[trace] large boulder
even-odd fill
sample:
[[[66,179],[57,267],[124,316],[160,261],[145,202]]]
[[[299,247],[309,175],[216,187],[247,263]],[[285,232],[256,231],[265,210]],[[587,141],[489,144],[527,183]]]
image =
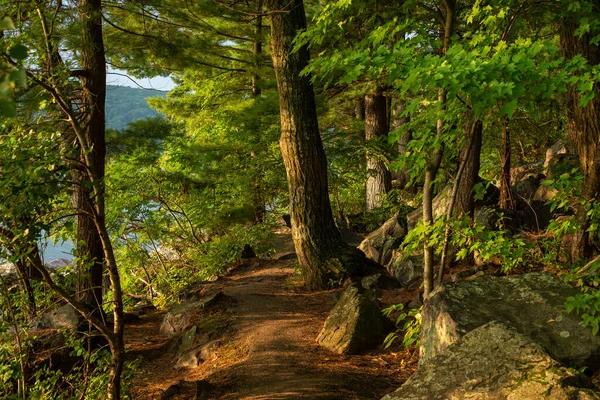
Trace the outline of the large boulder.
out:
[[[400,252],[396,251],[393,255],[392,259],[386,267],[390,274],[394,276],[399,283],[401,287],[407,288],[414,283],[418,282],[423,277],[424,267],[423,255],[410,255],[406,257]]]
[[[443,215],[447,215],[446,214],[451,202],[452,187],[448,186],[441,191],[437,196],[435,196],[432,202],[432,207],[434,219],[436,219]],[[418,208],[410,212],[407,216],[407,225],[409,230],[414,228],[422,218],[423,213],[421,205]]]
[[[543,348],[513,328],[498,322],[492,321],[468,333],[458,342],[451,345],[442,353],[422,364],[417,372],[412,375],[398,390],[385,396],[382,400],[470,399],[475,400],[507,399],[516,400],[547,399],[600,399],[588,378],[573,369],[567,368],[549,356]]]
[[[33,324],[33,330],[52,329],[67,329],[76,330],[84,321],[84,317],[69,304],[64,305],[46,313],[37,318]]]
[[[407,233],[407,228],[405,219],[396,214],[379,228],[368,235],[361,243],[358,247],[370,259],[380,264],[385,265],[391,260],[393,251],[399,247]]]
[[[195,315],[205,309],[215,305],[225,296],[221,291],[206,297],[201,300],[181,303],[171,308],[164,318],[159,330],[160,334],[168,336],[174,336],[183,333],[193,326]]]
[[[531,273],[526,275],[501,277],[483,276],[478,279],[445,284],[437,288],[425,304],[422,314],[421,353],[422,360],[428,360],[441,353],[450,345],[463,337],[469,332],[491,321],[496,320],[514,328],[540,345],[554,358],[567,365],[586,366],[591,372],[600,368],[600,337],[593,335],[591,329],[582,326],[580,315],[565,312],[565,303],[567,298],[579,294],[580,290],[565,283],[556,276],[545,273]]]
[[[389,322],[382,314],[381,310],[375,301],[371,299],[359,284],[354,283],[347,288],[332,310],[317,338],[317,342],[322,346],[334,352],[341,354],[356,354],[364,350],[378,346],[387,332],[387,326]]]

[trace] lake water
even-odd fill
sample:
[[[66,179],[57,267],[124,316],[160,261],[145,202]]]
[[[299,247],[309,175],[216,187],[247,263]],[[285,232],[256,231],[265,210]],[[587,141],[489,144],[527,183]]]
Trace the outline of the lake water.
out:
[[[43,257],[44,263],[60,258],[70,259],[74,258],[72,254],[72,250],[74,247],[73,243],[71,240],[62,243],[58,242],[59,243],[54,244],[50,241],[45,243],[45,249],[43,249]]]

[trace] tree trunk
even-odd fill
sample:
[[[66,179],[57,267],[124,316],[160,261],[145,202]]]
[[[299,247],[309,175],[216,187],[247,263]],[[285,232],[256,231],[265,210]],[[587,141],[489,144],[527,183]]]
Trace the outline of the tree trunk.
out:
[[[600,86],[596,83],[593,88],[595,96],[585,107],[580,106],[581,96],[573,85],[568,87],[566,97],[567,125],[568,137],[575,146],[575,150],[579,157],[582,174],[584,178],[582,192],[584,201],[588,203],[595,201],[600,187],[598,170],[600,163],[600,154],[599,150],[600,140]],[[568,60],[579,55],[586,59],[590,65],[595,66],[600,62],[600,51],[598,47],[590,44],[591,36],[587,34],[580,37],[575,32],[578,27],[578,20],[576,16],[570,19],[566,18],[561,22],[560,37],[562,55]],[[587,231],[590,222],[585,209],[582,205],[578,204],[576,210],[576,217],[579,227],[573,238],[571,250],[571,257],[573,262],[587,258],[590,254],[589,235]],[[596,12],[600,11],[600,3],[596,2]]]
[[[398,147],[397,148],[399,156],[401,157],[407,152],[409,143],[412,139],[412,131],[404,128],[404,126],[409,122],[409,118],[401,115],[405,110],[405,105],[404,101],[398,100],[397,105],[393,113],[394,118],[393,121],[393,130],[398,131],[402,130],[403,132],[398,143]],[[407,190],[406,187],[410,180],[409,169],[405,167],[394,174],[394,178],[398,187],[403,190]],[[414,193],[414,187],[410,190]]]
[[[107,398],[114,400],[120,399],[121,383],[121,375],[124,363],[123,324],[122,295],[118,270],[111,243],[106,230],[104,190],[105,156],[105,109],[106,87],[106,63],[102,30],[102,0],[79,0],[82,33],[81,66],[86,73],[82,78],[83,117],[81,121],[81,145],[82,159],[86,168],[82,175],[81,187],[77,197],[80,207],[79,212],[83,211],[87,214],[78,216],[78,226],[77,239],[86,241],[82,254],[94,262],[90,270],[90,281],[93,304],[102,305],[102,278],[105,260],[107,262],[112,289],[114,322],[113,333],[109,338],[111,357]]]
[[[510,174],[511,170],[511,155],[510,132],[508,119],[505,118],[503,122],[502,139],[501,164],[500,193],[499,207],[503,209],[514,209],[514,204],[511,191],[511,178]]]
[[[478,119],[470,123],[467,131],[470,137],[468,139],[470,146],[464,150],[461,160],[465,160],[464,170],[458,183],[458,187],[455,210],[455,215],[459,217],[463,215],[467,215],[471,218],[473,218],[475,206],[473,189],[478,180],[480,165],[480,159],[482,143],[482,137],[483,123]]]
[[[361,97],[357,99],[355,106],[355,115],[356,119],[363,121],[365,120],[365,97]]]
[[[294,37],[298,31],[306,28],[306,20],[302,0],[269,0],[267,4],[271,12],[271,53],[275,70],[279,94],[281,127],[280,147],[286,169],[289,188],[292,234],[300,268],[302,269],[307,286],[311,289],[325,288],[329,279],[339,279],[348,273],[354,273],[367,262],[365,257],[358,250],[346,246],[334,222],[328,192],[327,163],[319,131],[313,88],[309,76],[301,76],[301,72],[309,62],[309,53],[307,48],[303,47],[296,52],[292,52]]]
[[[376,155],[371,154],[367,151],[367,171],[366,194],[366,212],[381,206],[383,198],[391,189],[391,175],[384,161]],[[382,89],[378,87],[374,93],[365,96],[365,137],[367,141],[376,140],[388,135],[389,129],[387,107],[387,99],[384,95]]]
[[[81,260],[78,279],[78,287],[79,299],[101,310],[103,291],[104,256],[102,244],[94,220],[94,205],[97,201],[96,197],[105,195],[103,187],[105,156],[105,109],[106,87],[106,63],[102,33],[100,0],[80,0],[80,11],[82,27],[81,67],[86,72],[82,78],[82,116],[81,127],[90,152],[88,156],[93,164],[97,175],[96,190],[92,187],[92,181],[88,168],[83,168],[76,171],[77,183],[74,193],[74,204],[79,213],[77,219],[77,252]],[[80,154],[81,164],[85,167],[84,155]]]
[[[443,148],[439,148],[434,150],[427,163],[425,177],[423,193],[423,223],[426,228],[433,223],[433,205],[434,189],[433,185],[442,160]],[[429,245],[430,234],[426,233],[424,235],[424,299],[428,298],[434,287],[434,248]],[[443,3],[445,10],[445,20],[442,33],[442,47],[439,54],[444,55],[448,49],[453,29],[455,13],[455,0],[444,0]],[[438,94],[438,100],[442,108],[445,109],[446,97],[446,93],[444,89],[439,89]],[[436,136],[439,137],[443,134],[445,123],[443,119],[438,119],[436,129]]]

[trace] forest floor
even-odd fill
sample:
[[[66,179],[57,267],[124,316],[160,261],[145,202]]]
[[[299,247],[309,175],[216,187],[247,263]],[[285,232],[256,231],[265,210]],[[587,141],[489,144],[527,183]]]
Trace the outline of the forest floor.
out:
[[[294,271],[294,259],[278,260],[279,256],[294,252],[289,233],[280,229],[274,242],[277,252],[272,259],[253,259],[234,270],[232,274],[214,283],[229,299],[227,307],[212,314],[212,323],[222,328],[221,344],[213,359],[195,368],[175,370],[175,351],[169,345],[170,338],[158,334],[164,313],[158,312],[143,316],[141,320],[126,328],[125,339],[129,355],[143,359],[134,376],[133,399],[160,399],[163,391],[180,381],[194,382],[202,379],[211,384],[209,399],[377,399],[400,386],[416,370],[418,355],[414,350],[374,350],[365,354],[348,356],[335,354],[317,345],[315,340],[334,303],[337,290],[309,292],[304,289]],[[182,383],[180,392],[173,399],[194,399],[195,385]]]

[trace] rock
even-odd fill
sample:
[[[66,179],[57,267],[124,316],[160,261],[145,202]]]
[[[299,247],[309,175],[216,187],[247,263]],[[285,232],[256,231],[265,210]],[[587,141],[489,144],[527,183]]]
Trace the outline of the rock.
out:
[[[526,202],[523,201],[519,202],[519,209],[513,210],[501,209],[497,207],[483,207],[475,211],[474,220],[477,224],[484,227],[486,231],[496,231],[500,229],[509,229],[515,232],[524,230],[533,231],[539,231],[545,229],[553,218],[553,214],[549,206],[545,202],[534,200]]]
[[[554,198],[558,192],[557,190],[550,187],[551,186],[544,185],[540,185],[536,191],[533,197],[533,200],[539,201],[543,201],[545,202]]]
[[[563,140],[558,140],[556,143],[547,150],[546,155],[545,161],[543,166],[546,168],[550,165],[551,161],[559,154],[564,154],[569,153],[569,150]]]
[[[530,201],[534,196],[536,192],[540,186],[542,181],[546,176],[539,174],[537,175],[528,175],[522,180],[515,183],[511,190],[513,197],[518,201]]]
[[[194,325],[189,329],[180,337],[177,352],[175,364],[175,369],[188,368],[195,368],[205,361],[213,359],[215,355],[215,351],[219,345],[219,341],[214,340],[210,342],[210,335],[198,332],[198,328]]]
[[[396,289],[400,287],[399,283],[392,277],[386,274],[382,273],[375,274],[366,276],[361,279],[361,285],[365,290],[369,290],[382,289],[387,290]],[[348,285],[344,286],[347,287]]]
[[[52,260],[45,264],[46,268],[50,270],[55,271],[64,268],[72,266],[74,260],[70,259],[62,258],[58,258]]]
[[[510,182],[515,185],[522,181],[526,180],[530,176],[536,177],[539,175],[544,173],[544,166],[542,161],[538,161],[540,162],[535,162],[523,164],[512,168],[510,173],[511,177]]]
[[[17,271],[16,267],[13,262],[9,262],[8,261],[1,264],[0,265],[0,276],[5,276],[3,277],[11,276],[15,276],[17,275]]]
[[[600,399],[588,378],[574,370],[563,366],[547,354],[542,347],[510,327],[496,321],[492,321],[468,333],[458,342],[451,345],[442,353],[422,364],[417,372],[412,375],[398,390],[385,396],[382,400],[470,399],[477,400],[506,399],[517,400],[548,399]]]
[[[76,330],[84,321],[84,317],[69,304],[66,304],[56,309],[48,312],[37,318],[32,327],[34,330],[51,329],[67,329]]]
[[[141,300],[132,307],[132,313],[138,316],[144,315],[157,309],[156,308],[150,301],[146,300]]]
[[[434,198],[432,202],[434,220],[446,214],[451,201],[452,187],[446,187]],[[407,226],[409,230],[414,228],[418,222],[422,220],[422,206],[420,206],[411,212],[407,216]]]
[[[298,258],[296,253],[290,253],[283,255],[278,258],[278,260],[297,260],[297,258]]]
[[[291,217],[289,214],[285,214],[281,216],[281,218],[283,222],[286,227],[291,228]]]
[[[224,297],[223,293],[220,291],[199,301],[185,302],[171,308],[165,317],[160,327],[160,334],[169,336],[173,336],[184,332],[193,325],[194,315],[203,309],[205,309],[215,305]]]
[[[420,280],[423,275],[424,266],[423,255],[411,255],[405,258],[403,256],[400,252],[395,252],[393,258],[387,266],[388,271],[393,275],[400,284],[401,287],[407,288],[414,283]]]
[[[406,221],[396,214],[379,228],[368,235],[361,243],[358,247],[370,259],[385,266],[391,260],[392,252],[399,247],[407,233]]]
[[[356,354],[362,351],[379,345],[386,332],[388,321],[384,318],[378,305],[362,293],[361,288],[356,284],[352,284],[345,291],[332,310],[317,338],[317,342],[322,346],[334,352],[341,354]]]
[[[247,259],[256,258],[256,255],[254,251],[250,245],[246,244],[245,244],[240,254],[240,257],[243,259]]]
[[[442,352],[451,344],[457,341],[469,332],[491,321],[496,320],[514,328],[540,345],[554,358],[566,365],[587,366],[589,371],[596,371],[600,366],[600,337],[592,335],[591,329],[583,327],[580,316],[574,313],[566,313],[564,305],[568,297],[579,294],[580,290],[565,283],[558,277],[545,273],[531,273],[520,276],[496,277],[485,275],[471,281],[460,281],[439,286],[424,305],[421,338],[421,359],[427,360]]]

